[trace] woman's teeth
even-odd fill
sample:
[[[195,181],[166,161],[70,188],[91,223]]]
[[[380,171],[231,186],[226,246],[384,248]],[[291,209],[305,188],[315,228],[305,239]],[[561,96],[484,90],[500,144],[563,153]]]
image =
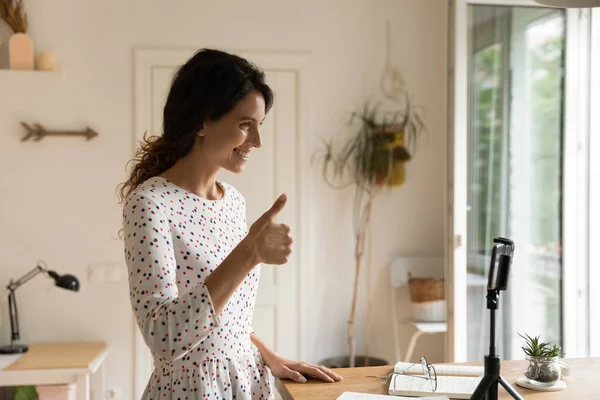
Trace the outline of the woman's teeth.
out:
[[[249,158],[248,157],[248,153],[246,152],[244,152],[236,148],[235,147],[234,151],[236,154],[245,159]]]

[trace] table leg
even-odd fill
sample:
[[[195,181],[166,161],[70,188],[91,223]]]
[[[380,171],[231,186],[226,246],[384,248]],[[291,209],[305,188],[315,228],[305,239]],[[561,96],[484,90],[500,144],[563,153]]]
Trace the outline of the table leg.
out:
[[[77,377],[76,384],[76,400],[90,400],[90,378],[89,374],[84,374],[86,375],[81,375]]]

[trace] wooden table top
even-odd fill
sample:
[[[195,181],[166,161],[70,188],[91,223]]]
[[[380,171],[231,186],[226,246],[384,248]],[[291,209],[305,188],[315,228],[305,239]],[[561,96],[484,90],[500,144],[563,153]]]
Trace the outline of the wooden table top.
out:
[[[28,351],[24,354],[12,364],[3,369],[3,371],[18,371],[29,370],[52,369],[91,369],[93,363],[107,351],[107,344],[103,342],[55,342],[53,343],[41,343],[31,344]]]
[[[333,370],[345,378],[340,382],[334,383],[328,383],[311,379],[306,383],[296,383],[289,380],[276,380],[276,386],[284,400],[334,400],[345,391],[379,394],[388,394],[388,386],[381,383],[381,379],[370,377],[389,374],[393,370],[393,366],[377,367],[343,368]],[[523,388],[516,384],[516,379],[522,375],[526,365],[526,360],[508,361],[502,361],[501,374],[523,397],[539,400],[572,399],[584,399],[589,400],[600,399],[600,358],[565,359],[564,361],[570,366],[571,371],[569,376],[562,379],[567,383],[567,390],[556,392],[547,392],[535,391]],[[513,399],[501,388],[499,392],[499,399]],[[484,365],[481,363],[470,363],[467,365]]]

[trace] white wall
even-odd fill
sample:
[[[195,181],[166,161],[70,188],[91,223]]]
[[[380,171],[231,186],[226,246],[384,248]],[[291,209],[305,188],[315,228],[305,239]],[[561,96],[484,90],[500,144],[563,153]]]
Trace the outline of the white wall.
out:
[[[108,387],[119,387],[125,400],[133,391],[133,332],[126,279],[115,283],[88,282],[87,265],[98,262],[123,263],[121,242],[116,238],[121,218],[114,187],[125,178],[124,165],[133,153],[132,54],[133,47],[194,48],[207,46],[229,49],[303,51],[311,52],[313,132],[306,132],[307,149],[317,149],[321,138],[340,133],[348,113],[370,94],[377,94],[379,74],[383,66],[385,17],[392,20],[393,63],[401,68],[409,89],[428,110],[429,138],[409,165],[407,185],[377,201],[373,219],[373,302],[372,353],[394,362],[386,265],[398,254],[443,254],[446,92],[446,0],[307,0],[300,2],[267,0],[214,2],[194,0],[179,1],[175,10],[171,2],[140,0],[119,1],[29,0],[30,33],[38,49],[56,52],[65,72],[63,80],[45,77],[13,80],[10,74],[0,71],[0,185],[4,192],[0,202],[0,249],[2,253],[1,284],[28,271],[41,258],[58,271],[79,275],[83,290],[77,294],[51,289],[49,281],[39,277],[18,291],[23,341],[72,340],[107,340],[111,347],[107,378]],[[323,182],[316,167],[309,170],[308,186],[301,188],[311,194],[305,219],[311,242],[304,245],[308,252],[303,271],[311,282],[309,299],[307,362],[316,362],[323,358],[345,353],[345,323],[349,309],[353,272],[353,241],[351,230],[352,193],[332,191]],[[92,141],[51,138],[38,143],[21,143],[20,120],[42,123],[50,128],[74,129],[89,125],[101,134]],[[442,337],[424,340],[416,351],[441,360]],[[4,316],[2,342],[8,341],[8,327]],[[359,352],[364,332],[359,330]]]

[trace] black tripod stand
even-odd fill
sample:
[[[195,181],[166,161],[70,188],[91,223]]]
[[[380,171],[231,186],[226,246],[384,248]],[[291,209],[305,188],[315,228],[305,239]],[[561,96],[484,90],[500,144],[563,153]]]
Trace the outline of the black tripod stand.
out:
[[[499,295],[501,290],[506,290],[508,282],[509,270],[512,261],[512,257],[514,250],[514,244],[512,240],[499,237],[494,239],[494,246],[492,249],[490,268],[488,276],[487,297],[487,307],[490,311],[490,338],[489,355],[485,356],[484,361],[484,376],[469,400],[498,400],[498,383],[500,383],[509,394],[516,400],[524,400],[516,391],[500,374],[501,365],[499,356],[496,355],[495,336],[495,312],[498,308],[498,303]],[[498,265],[495,286],[493,283],[494,273],[497,261]],[[498,262],[496,259],[498,254]]]

